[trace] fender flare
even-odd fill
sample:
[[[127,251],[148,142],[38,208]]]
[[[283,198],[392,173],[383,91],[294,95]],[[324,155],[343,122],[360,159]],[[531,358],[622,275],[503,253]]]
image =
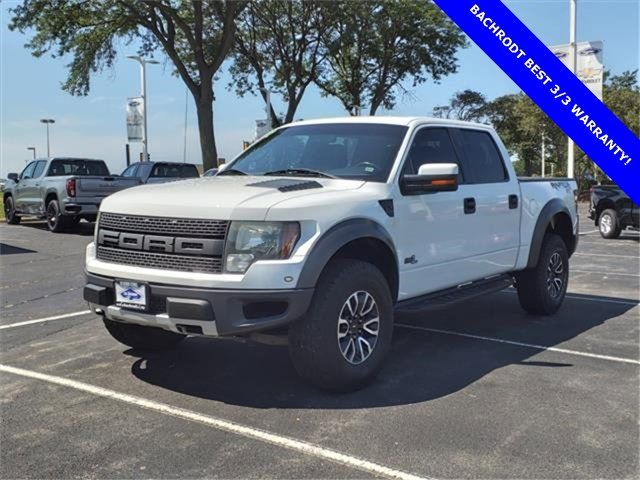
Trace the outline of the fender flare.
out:
[[[538,262],[545,234],[549,225],[553,225],[553,220],[556,215],[560,213],[566,214],[571,221],[572,217],[566,205],[560,199],[556,198],[549,201],[541,210],[535,225],[526,268],[532,268],[536,266]],[[569,257],[575,250],[575,246],[573,249],[569,248]],[[574,246],[578,244],[574,237]]]
[[[396,271],[398,267],[395,245],[391,236],[386,229],[376,222],[365,218],[355,218],[338,223],[325,232],[312,248],[308,255],[298,280],[297,288],[314,288],[324,268],[334,255],[345,245],[355,240],[366,238],[372,238],[383,242],[393,254]]]
[[[59,198],[58,192],[56,188],[55,188],[50,187],[46,189],[43,197],[42,198],[43,203],[47,197],[51,194],[55,195],[57,201]],[[45,207],[46,209],[46,204]]]

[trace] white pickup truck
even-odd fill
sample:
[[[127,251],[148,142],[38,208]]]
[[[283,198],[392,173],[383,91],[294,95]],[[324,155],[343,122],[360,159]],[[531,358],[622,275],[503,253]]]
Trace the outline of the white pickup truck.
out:
[[[391,343],[395,310],[423,308],[500,290],[515,284],[522,308],[535,315],[552,315],[561,306],[567,289],[569,256],[576,250],[578,222],[573,179],[517,179],[504,145],[490,126],[429,118],[357,117],[298,122],[275,130],[238,156],[217,176],[161,185],[146,185],[119,192],[102,201],[94,242],[88,246],[86,256],[87,283],[83,295],[115,339],[135,349],[166,349],[189,336],[250,336],[260,331],[287,334],[291,358],[299,374],[321,388],[342,392],[362,387],[379,369]]]

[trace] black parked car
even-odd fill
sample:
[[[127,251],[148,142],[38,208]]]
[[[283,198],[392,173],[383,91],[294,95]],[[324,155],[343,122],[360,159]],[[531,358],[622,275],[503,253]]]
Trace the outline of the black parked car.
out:
[[[599,227],[600,234],[604,238],[618,238],[624,228],[631,228],[636,229],[640,228],[640,209],[638,205],[634,203],[624,191],[615,185],[601,185],[591,187],[591,193],[589,213],[589,217],[595,221],[595,225]]]

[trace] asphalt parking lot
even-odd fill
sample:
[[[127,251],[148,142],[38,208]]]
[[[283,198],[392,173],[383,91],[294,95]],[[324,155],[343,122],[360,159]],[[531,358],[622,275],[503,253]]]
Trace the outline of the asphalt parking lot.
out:
[[[450,307],[397,317],[392,351],[379,378],[364,390],[348,395],[328,395],[300,382],[290,364],[286,347],[197,338],[191,338],[169,353],[144,356],[113,341],[96,317],[88,312],[82,299],[84,247],[92,240],[93,225],[82,223],[79,233],[51,234],[38,222],[15,226],[0,225],[1,280],[0,455],[2,478],[134,477],[153,478],[389,478],[639,478],[639,400],[640,238],[637,232],[625,232],[619,240],[603,240],[583,214],[579,249],[571,261],[570,292],[561,311],[551,319],[525,315],[511,289]]]

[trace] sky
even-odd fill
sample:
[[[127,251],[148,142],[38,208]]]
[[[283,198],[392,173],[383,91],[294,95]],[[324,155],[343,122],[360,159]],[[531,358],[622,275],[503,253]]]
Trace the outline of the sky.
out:
[[[35,59],[24,46],[29,36],[9,31],[10,9],[17,4],[17,0],[5,0],[0,5],[0,176],[5,178],[8,172],[20,172],[32,154],[26,147],[36,147],[38,156],[46,156],[46,130],[40,118],[55,118],[50,133],[51,155],[103,158],[113,173],[121,173],[125,166],[126,125],[125,120],[126,98],[140,94],[139,65],[124,57],[134,49],[123,46],[113,68],[92,76],[90,93],[85,97],[74,97],[61,90],[69,60],[45,56]],[[147,66],[149,153],[154,161],[183,161],[186,105],[187,111],[187,162],[201,163],[194,104],[190,96],[186,98],[184,84],[172,74],[171,64],[160,53],[155,56],[162,64]],[[578,0],[578,41],[604,41],[604,66],[615,74],[640,68],[640,0]],[[520,90],[480,49],[470,42],[470,46],[458,53],[459,71],[436,84],[428,82],[413,89],[412,99],[401,99],[392,111],[381,110],[380,115],[431,115],[434,106],[446,104],[454,93],[466,89],[478,90],[490,99]],[[242,140],[253,140],[256,120],[265,117],[262,99],[250,96],[239,98],[225,87],[234,80],[223,70],[215,87],[216,100],[214,106],[215,133],[220,157],[231,159],[242,150]],[[506,4],[542,41],[551,46],[568,43],[569,0],[506,0]],[[321,96],[315,87],[311,87],[305,95],[295,117],[304,119],[344,116],[345,112],[336,99]],[[277,112],[284,112],[284,104],[274,95],[272,101]],[[132,158],[138,159],[141,143],[131,144]]]

